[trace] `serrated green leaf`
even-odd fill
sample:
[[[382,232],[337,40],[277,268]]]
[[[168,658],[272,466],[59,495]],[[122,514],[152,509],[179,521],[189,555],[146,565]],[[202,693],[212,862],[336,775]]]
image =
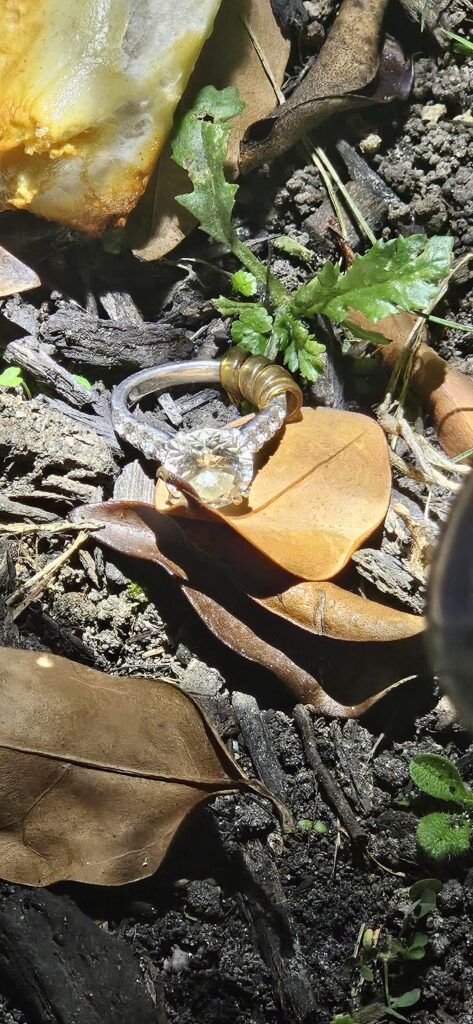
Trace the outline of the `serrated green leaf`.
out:
[[[422,754],[416,756],[412,761],[410,767],[411,776],[417,787],[430,796],[447,801],[452,801],[464,804],[471,804],[473,800],[473,793],[465,787],[458,769],[445,757],[435,754]]]
[[[231,275],[231,283],[234,290],[245,296],[251,296],[255,294],[257,290],[257,281],[254,275],[244,270],[240,270]]]
[[[359,311],[371,321],[375,322],[402,309],[424,309],[435,295],[439,282],[449,273],[453,239],[447,236],[435,236],[427,240],[421,235],[414,235],[406,238],[401,237],[388,241],[378,241],[364,256],[356,256],[350,268],[344,273],[329,261],[313,279],[299,288],[294,298],[294,309],[302,315],[312,316],[321,312],[335,323],[349,322],[349,309]],[[350,324],[350,329],[356,333],[356,325]]]
[[[0,386],[11,388],[21,386],[23,382],[21,368],[14,366],[8,366],[0,375]]]
[[[238,90],[232,86],[218,91],[214,86],[206,86],[197,93],[192,109],[178,119],[171,141],[173,160],[187,171],[194,187],[194,192],[176,196],[177,201],[192,213],[199,222],[201,229],[220,242],[229,245],[233,234],[231,218],[237,186],[226,181],[224,173],[224,166],[230,130],[229,120],[243,111],[244,105],[239,99]]]
[[[286,235],[282,235],[275,238],[273,242],[275,248],[292,256],[301,260],[302,262],[310,264],[314,258],[314,253],[309,249],[291,237]]]
[[[458,856],[468,852],[470,846],[471,822],[453,816],[447,813],[432,813],[420,819],[417,829],[417,840],[422,849],[431,857],[437,860],[442,860],[449,857]]]
[[[255,303],[253,304],[246,304],[241,310],[239,318],[241,322],[244,326],[260,333],[266,334],[271,331],[273,324],[273,319],[264,306]]]
[[[241,348],[249,352],[254,355],[265,355],[268,341],[267,336],[246,327],[237,320],[232,326],[231,331],[232,340]]]

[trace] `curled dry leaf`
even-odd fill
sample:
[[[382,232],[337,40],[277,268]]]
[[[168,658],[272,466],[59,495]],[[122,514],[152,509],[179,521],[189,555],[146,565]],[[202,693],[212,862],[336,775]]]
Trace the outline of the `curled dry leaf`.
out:
[[[36,273],[29,267],[0,245],[0,297],[10,296],[16,293],[26,291],[40,286],[41,282]]]
[[[457,369],[439,356],[426,342],[422,341],[416,353],[410,379],[410,386],[432,418],[440,443],[449,456],[454,457],[473,448],[473,379]],[[416,322],[415,314],[401,312],[376,322],[376,331],[391,343],[379,347],[379,357],[391,370],[396,363]],[[357,320],[364,327],[367,323],[360,314],[353,313],[352,318]]]
[[[0,858],[2,877],[22,884],[45,885],[68,879],[104,885],[122,884],[151,875],[162,861],[179,827],[192,809],[214,795],[253,786],[232,760],[198,705],[175,685],[159,680],[116,678],[51,654],[3,649],[0,672],[2,711],[0,722]]]
[[[310,580],[330,579],[345,566],[353,552],[383,522],[389,504],[391,479],[387,445],[383,432],[373,419],[360,414],[323,408],[304,408],[301,420],[286,426],[282,437],[258,470],[250,490],[247,511],[236,506],[231,511],[203,510],[225,522],[270,559],[295,576]],[[157,508],[174,512],[163,484],[157,488]]]
[[[229,86],[236,86],[245,105],[241,114],[233,120],[227,162],[230,176],[235,176],[237,170],[240,142],[251,123],[264,117],[274,108],[275,92],[258,52],[258,45],[263,52],[272,76],[278,87],[282,84],[291,44],[282,36],[272,12],[270,0],[223,0],[212,33],[203,49],[182,101],[182,109],[188,109],[199,90],[210,82],[219,89]],[[128,238],[137,255],[148,260],[158,259],[177,246],[197,223],[191,214],[175,201],[175,196],[189,190],[189,176],[171,158],[170,147],[166,146],[154,175],[127,228]]]
[[[387,0],[343,0],[340,12],[314,64],[284,104],[276,108],[270,116],[254,123],[243,141],[240,164],[241,170],[246,172],[265,161],[271,160],[285,152],[308,132],[332,115],[354,108],[407,96],[412,82],[411,63],[405,60],[397,44],[389,40],[379,56],[379,39]]]
[[[313,704],[320,713],[341,717],[357,717],[376,701],[379,695],[400,679],[426,670],[421,634],[423,623],[421,619],[357,597],[332,584],[299,582],[253,549],[244,539],[222,523],[164,515],[146,504],[127,502],[112,502],[78,509],[71,515],[75,522],[91,520],[105,524],[97,533],[97,541],[122,553],[156,563],[179,582],[182,592],[209,630],[227,649],[267,669],[282,682],[297,701]],[[323,675],[323,688],[314,673]],[[380,657],[380,639],[384,643]]]

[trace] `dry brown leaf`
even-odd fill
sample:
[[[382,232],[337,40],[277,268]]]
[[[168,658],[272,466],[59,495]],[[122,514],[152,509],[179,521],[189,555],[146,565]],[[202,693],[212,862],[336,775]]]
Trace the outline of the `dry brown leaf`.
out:
[[[426,670],[421,635],[422,619],[368,601],[364,602],[365,626],[361,623],[362,611],[353,595],[331,585],[325,620],[320,608],[320,591],[325,591],[327,584],[299,584],[253,549],[244,539],[222,523],[213,523],[165,515],[142,503],[109,502],[76,510],[72,516],[74,522],[89,521],[103,523],[105,527],[96,533],[97,540],[119,552],[156,563],[179,581],[182,592],[214,637],[236,654],[267,669],[287,687],[297,701],[312,704],[321,713],[345,718],[359,716],[398,680]],[[299,612],[294,609],[299,586],[301,590],[301,604]],[[339,622],[344,644],[337,639],[337,617]],[[288,607],[284,608],[279,595],[284,596],[288,595]],[[315,673],[323,675],[324,687],[315,679]],[[339,611],[334,607],[337,595],[341,603]],[[311,599],[315,607],[311,625]],[[250,596],[243,591],[244,586],[249,588]],[[386,626],[381,625],[386,613]],[[271,606],[271,597],[278,607]]]
[[[440,357],[426,342],[422,341],[416,354],[410,378],[410,386],[432,418],[441,445],[451,458],[457,456],[473,447],[473,379],[460,371]],[[376,322],[376,331],[389,341],[389,345],[379,345],[379,357],[390,369],[394,367],[416,322],[415,314],[401,312]],[[351,318],[357,320],[361,326],[367,326],[367,321],[359,314],[351,313]]]
[[[182,110],[190,106],[197,91],[209,83],[220,89],[229,85],[238,86],[241,99],[247,104],[241,115],[233,121],[228,154],[228,166],[232,177],[237,169],[240,141],[251,123],[264,117],[274,108],[275,93],[244,20],[258,41],[279,87],[282,83],[290,49],[290,43],[282,36],[272,13],[270,0],[223,0],[212,34],[202,52],[182,101]],[[175,195],[189,191],[189,175],[172,161],[168,145],[161,158],[156,172],[136,210],[130,219],[127,231],[128,238],[137,255],[148,260],[158,259],[177,246],[196,224],[194,218],[175,201]]]
[[[288,424],[281,439],[256,474],[248,498],[249,512],[236,507],[230,511],[213,510],[213,514],[230,526],[274,562],[295,576],[310,580],[327,580],[341,571],[353,553],[384,519],[389,504],[391,479],[387,445],[383,432],[373,419],[360,414],[322,408],[314,409],[305,407],[300,422]],[[163,484],[157,488],[157,506],[161,511],[172,510],[166,488]]]
[[[27,291],[40,286],[41,282],[36,273],[29,267],[0,245],[0,297],[10,296],[16,293]]]
[[[387,0],[343,0],[339,13],[315,62],[285,103],[275,109],[269,117],[255,122],[243,141],[240,164],[241,170],[245,172],[284,153],[308,132],[332,115],[358,107],[408,96],[412,81],[412,70],[410,62],[405,60],[397,44],[388,40],[379,56],[379,39]],[[361,94],[369,84],[371,90]]]
[[[215,794],[233,791],[252,785],[234,763],[198,705],[175,685],[159,680],[116,678],[51,654],[3,649],[0,672],[2,707],[0,726],[0,858],[2,878],[25,884],[45,886],[66,878],[103,885],[120,885],[152,874],[162,861],[179,827],[192,809]]]

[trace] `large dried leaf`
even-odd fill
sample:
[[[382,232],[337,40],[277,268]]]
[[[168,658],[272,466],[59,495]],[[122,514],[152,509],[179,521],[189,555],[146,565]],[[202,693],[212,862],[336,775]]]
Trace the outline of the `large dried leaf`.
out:
[[[301,420],[287,425],[283,435],[256,474],[248,499],[249,510],[214,511],[215,516],[224,521],[275,563],[294,575],[309,580],[330,579],[345,566],[352,554],[383,520],[389,505],[391,478],[387,446],[383,432],[373,419],[356,413],[320,408],[304,408]],[[166,487],[157,487],[157,507],[163,510],[171,509]]]
[[[412,69],[396,45],[388,40],[379,58],[381,28],[387,0],[343,0],[340,12],[314,64],[293,92],[286,103],[275,109],[271,116],[256,122],[249,131],[243,142],[240,165],[244,172],[283,153],[307,133],[329,117],[343,111],[408,95],[412,80]],[[361,93],[370,84],[370,92]]]
[[[30,885],[48,885],[62,878],[114,886],[144,877],[156,871],[184,819],[195,806],[214,795],[250,785],[227,752],[199,707],[179,688],[163,681],[115,678],[51,654],[3,649],[0,670],[1,703],[0,730],[0,861],[2,878]]]
[[[452,458],[473,448],[473,379],[444,360],[423,340],[417,350],[410,378],[410,386],[432,418],[441,445]],[[390,344],[379,346],[379,357],[390,369],[394,367],[416,322],[415,314],[401,312],[396,315],[389,316],[377,322],[375,328]],[[367,327],[368,323],[359,313],[353,313],[352,317],[362,327]]]
[[[276,83],[281,86],[291,46],[282,36],[272,13],[270,0],[223,0],[212,34],[203,50],[182,101],[182,109],[189,107],[200,88],[210,83],[220,89],[230,85],[237,86],[245,106],[243,112],[233,120],[228,155],[228,167],[232,177],[237,169],[240,141],[251,123],[265,117],[275,105],[275,93],[256,48],[254,40],[261,46]],[[189,191],[188,175],[171,159],[170,148],[166,146],[155,174],[129,223],[127,232],[130,243],[138,255],[148,260],[158,259],[179,244],[196,223],[193,217],[175,201],[175,195]]]
[[[367,622],[372,624],[372,631],[361,625],[362,611],[353,596],[332,584],[324,620],[321,596],[326,588],[326,584],[298,584],[302,588],[300,612],[295,611],[296,584],[293,577],[279,570],[226,525],[165,515],[142,503],[110,502],[77,510],[72,514],[75,522],[94,520],[105,525],[96,535],[98,541],[122,553],[155,563],[179,581],[182,592],[214,637],[236,654],[265,668],[284,684],[296,700],[313,704],[320,713],[343,717],[357,717],[376,701],[376,697],[398,680],[425,670],[425,661],[421,637],[422,620],[368,601],[364,603]],[[313,587],[314,621],[310,623],[310,587]],[[337,616],[340,634],[346,642],[341,644],[337,638]],[[338,612],[333,606],[337,597],[341,600]],[[387,611],[385,632],[378,620],[383,620]],[[350,615],[354,627],[350,636]],[[288,607],[283,608],[287,591]],[[317,677],[323,678],[323,688]]]

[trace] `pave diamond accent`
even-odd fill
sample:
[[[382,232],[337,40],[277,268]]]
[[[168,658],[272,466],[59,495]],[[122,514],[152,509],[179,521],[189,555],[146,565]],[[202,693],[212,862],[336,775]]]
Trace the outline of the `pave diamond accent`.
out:
[[[206,428],[190,432],[178,432],[170,443],[163,464],[164,468],[192,485],[201,499],[207,504],[214,507],[222,507],[240,502],[248,493],[253,475],[253,454],[240,430]],[[171,494],[179,496],[175,489],[170,486]]]

